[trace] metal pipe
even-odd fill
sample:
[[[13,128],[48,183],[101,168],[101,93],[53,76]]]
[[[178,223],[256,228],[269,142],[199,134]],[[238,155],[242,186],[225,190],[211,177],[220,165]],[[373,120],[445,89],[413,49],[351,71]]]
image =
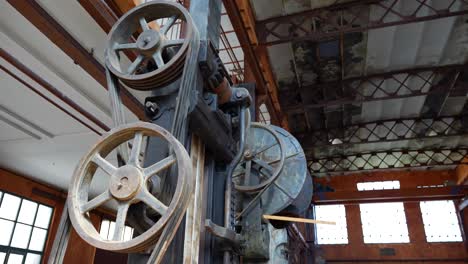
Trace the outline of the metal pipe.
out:
[[[96,125],[107,132],[110,128],[90,113],[77,104],[52,85],[35,73],[25,65],[8,53],[4,49],[0,48],[0,56],[15,67],[44,88],[51,93],[92,122]],[[100,135],[101,133],[97,131],[88,125],[83,122],[66,110],[61,108],[54,102],[46,97],[40,92],[27,83],[15,74],[10,71],[2,66],[1,68],[10,75],[38,94],[45,99],[52,103],[65,112],[70,116]]]
[[[231,219],[231,206],[232,184],[232,175],[236,167],[240,161],[244,153],[245,141],[246,124],[245,120],[246,114],[246,107],[239,107],[238,114],[239,112],[239,129],[240,133],[239,146],[239,150],[231,163],[228,167],[225,188],[225,204],[224,227],[228,229],[232,228],[230,225]],[[230,262],[231,255],[229,251],[224,251],[223,262],[225,264],[229,264]]]
[[[80,119],[69,111],[58,104],[46,96],[38,90],[26,82],[18,76],[6,68],[2,65],[0,65],[0,69],[1,69],[8,74],[24,85],[31,90],[62,111],[74,119],[100,136],[102,135],[102,133],[98,131],[91,126]]]

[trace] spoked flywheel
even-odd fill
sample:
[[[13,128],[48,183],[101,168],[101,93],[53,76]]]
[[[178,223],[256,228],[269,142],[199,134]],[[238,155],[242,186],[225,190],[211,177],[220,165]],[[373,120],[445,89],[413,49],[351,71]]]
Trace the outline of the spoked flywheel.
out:
[[[237,167],[233,176],[235,184],[234,187],[237,191],[251,193],[259,192],[264,188],[272,184],[280,174],[282,170],[285,158],[284,152],[285,148],[284,144],[275,131],[271,129],[268,125],[264,125],[259,123],[251,123],[250,127],[247,133],[248,135],[246,147],[243,157],[240,163]],[[252,178],[256,177],[256,183],[252,183]]]
[[[70,219],[76,231],[85,241],[94,246],[101,249],[121,252],[134,252],[143,250],[156,242],[165,226],[171,221],[175,212],[186,209],[179,206],[182,200],[189,196],[183,194],[187,192],[192,172],[192,165],[188,154],[185,149],[168,131],[154,124],[140,122],[132,124],[116,127],[100,139],[96,145],[82,158],[75,170],[69,189],[68,204]],[[155,212],[159,216],[155,224],[145,231],[129,240],[124,241],[123,234],[125,228],[129,207],[137,203],[142,203]],[[144,137],[157,137],[167,142],[171,152],[169,156],[151,165],[145,167],[141,166],[141,153]],[[165,170],[177,166],[173,169],[177,174],[170,177],[178,177],[175,189],[169,202],[165,202],[150,191],[151,181]],[[116,218],[115,229],[105,240],[92,224],[90,220],[89,212],[105,204],[109,206],[106,210],[114,210]],[[122,144],[127,144],[131,141],[131,149],[127,164],[119,167],[106,160],[107,156]],[[90,186],[98,168],[105,173],[108,179],[103,192],[90,199]]]
[[[193,26],[189,13],[182,5],[172,2],[158,0],[139,5],[120,18],[112,28],[109,34],[108,45],[106,55],[106,67],[126,85],[131,88],[139,90],[148,90],[164,86],[172,82],[182,74],[185,58],[189,48],[189,43],[192,36]],[[131,63],[126,59],[123,52],[130,54]],[[183,25],[184,39],[179,38]]]

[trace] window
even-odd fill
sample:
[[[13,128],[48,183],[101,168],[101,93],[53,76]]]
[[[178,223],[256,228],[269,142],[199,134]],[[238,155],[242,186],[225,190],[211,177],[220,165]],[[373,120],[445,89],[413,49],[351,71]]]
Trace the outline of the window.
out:
[[[463,240],[461,234],[461,232],[455,207],[453,201],[445,200],[440,201],[428,201],[420,202],[420,206],[422,215],[427,242],[458,242]]]
[[[357,187],[358,191],[377,190],[397,189],[400,189],[400,182],[398,181],[379,181],[375,182],[365,182],[357,183]]]
[[[382,203],[360,204],[360,210],[363,233],[364,243],[409,243],[408,227],[407,226],[403,202],[397,202],[395,203]],[[400,181],[379,181],[377,182],[367,182],[357,183],[357,189],[361,191],[377,190],[400,189]]]
[[[53,212],[53,208],[7,193],[0,191],[0,263],[13,264],[37,264],[41,261],[47,238],[49,226]]]
[[[403,203],[399,202],[394,203],[382,203],[360,204],[361,219],[363,231],[364,243],[409,243],[409,237]]]
[[[348,238],[345,209],[344,205],[321,205],[319,206],[315,206],[316,219],[319,220],[332,221],[336,222],[336,225],[332,225],[320,224],[316,225],[317,243],[320,244],[348,244]]]
[[[270,124],[271,122],[270,114],[265,104],[261,104],[259,108],[259,122],[266,124]]]
[[[100,233],[101,237],[108,240],[112,240],[115,228],[115,221],[110,221],[105,219],[101,221]],[[128,226],[125,226],[125,229],[120,240],[127,241],[132,239],[133,235],[134,229]]]

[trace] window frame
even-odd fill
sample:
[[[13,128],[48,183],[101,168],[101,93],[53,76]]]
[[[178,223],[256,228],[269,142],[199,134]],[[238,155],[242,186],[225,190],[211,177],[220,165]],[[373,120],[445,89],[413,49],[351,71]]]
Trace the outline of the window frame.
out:
[[[456,214],[457,214],[457,207],[456,203],[452,200],[430,200],[426,201],[420,201],[418,205],[420,210],[422,225],[423,225],[424,233],[426,239],[426,243],[430,244],[441,243],[462,243],[466,240],[465,239],[462,233],[463,232],[462,225],[459,218]],[[454,209],[455,216],[455,220],[457,224],[458,230],[460,233],[460,240],[458,241],[430,241],[428,240],[429,236],[427,232],[426,225],[427,224],[425,220],[422,204],[427,202],[429,203],[432,202],[452,202]],[[433,224],[432,221],[431,224]],[[433,187],[428,187],[431,188]]]
[[[319,228],[327,226],[317,225],[315,229],[315,240],[317,245],[325,246],[332,245],[343,245],[341,246],[349,245],[350,240],[349,239],[348,221],[347,216],[347,210],[346,205],[342,204],[334,204],[332,205],[314,205],[314,217],[316,220],[320,220],[320,217],[317,216],[317,207],[334,206],[338,206],[343,207],[344,215],[344,228],[346,232],[346,242],[332,243],[320,243],[319,240]],[[333,221],[336,219],[324,219],[323,220]],[[338,221],[336,226],[338,227]]]
[[[8,260],[11,253],[21,255],[24,257],[22,263],[25,263],[26,259],[28,253],[40,255],[40,263],[42,263],[46,254],[47,246],[51,232],[54,215],[56,208],[53,206],[28,198],[27,198],[22,195],[16,194],[4,189],[0,189],[1,194],[0,199],[0,207],[6,194],[17,197],[21,199],[17,210],[16,215],[14,220],[9,219],[0,217],[1,220],[9,221],[14,223],[13,228],[8,241],[9,246],[0,245],[0,253],[6,253],[4,263],[8,263]],[[31,230],[28,239],[27,248],[24,249],[11,246],[12,240],[18,223],[24,225],[30,226]],[[21,210],[22,205],[24,200],[38,204],[36,210],[32,224],[28,224],[20,222],[18,220]],[[38,228],[46,231],[46,235],[45,237],[42,251],[32,250],[28,248],[30,245],[34,229],[34,228]],[[47,229],[39,226],[35,226],[35,222],[41,205],[47,207],[51,209],[50,217],[48,222]]]

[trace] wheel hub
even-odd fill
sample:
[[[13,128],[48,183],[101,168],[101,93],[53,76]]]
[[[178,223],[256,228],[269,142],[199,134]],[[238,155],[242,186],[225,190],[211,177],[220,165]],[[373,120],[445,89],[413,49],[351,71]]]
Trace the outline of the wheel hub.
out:
[[[143,177],[141,170],[134,166],[130,165],[126,165],[121,167],[111,176],[110,185],[110,191],[112,195],[117,199],[122,201],[131,199],[137,194],[140,188],[141,184],[141,180]]]
[[[160,34],[156,31],[150,29],[145,31],[138,36],[137,41],[137,46],[140,51],[144,54],[148,56],[150,56],[157,50],[160,45],[161,39]]]

